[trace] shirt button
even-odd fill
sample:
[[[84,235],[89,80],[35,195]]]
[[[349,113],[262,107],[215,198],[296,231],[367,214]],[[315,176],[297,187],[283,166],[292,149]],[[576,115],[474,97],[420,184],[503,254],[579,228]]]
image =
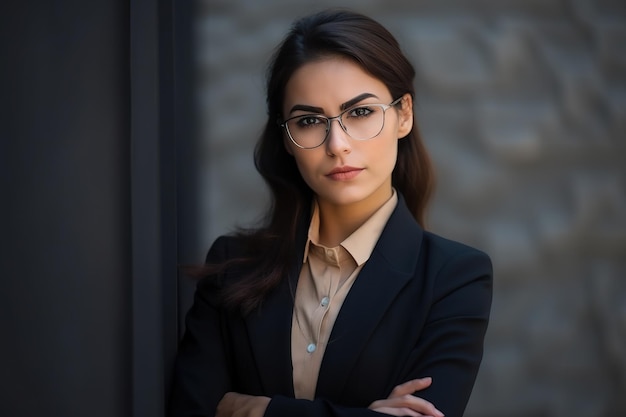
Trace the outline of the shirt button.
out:
[[[322,307],[327,307],[330,301],[329,297],[325,296],[326,297],[323,297],[320,303]]]
[[[307,352],[309,353],[313,353],[316,349],[316,345],[313,343],[312,343],[307,346]]]
[[[334,251],[331,249],[327,249],[326,253],[328,258],[334,258]]]

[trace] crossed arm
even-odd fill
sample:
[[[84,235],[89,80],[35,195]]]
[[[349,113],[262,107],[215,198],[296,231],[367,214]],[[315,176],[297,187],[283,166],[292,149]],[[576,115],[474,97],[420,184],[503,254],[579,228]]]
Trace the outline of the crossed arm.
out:
[[[434,405],[423,399],[413,395],[416,392],[426,388],[431,385],[432,379],[429,377],[409,381],[395,387],[389,397],[371,403],[368,409],[378,412],[394,416],[427,417],[444,417],[443,413],[436,409]],[[269,397],[257,396],[253,396],[231,392],[228,392],[222,399],[218,405],[216,417],[263,417],[268,406],[271,400]]]

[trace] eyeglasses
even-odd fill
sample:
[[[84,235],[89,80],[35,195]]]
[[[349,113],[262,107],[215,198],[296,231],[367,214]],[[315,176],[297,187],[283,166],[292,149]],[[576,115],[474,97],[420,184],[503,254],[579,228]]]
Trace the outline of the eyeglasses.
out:
[[[321,146],[326,140],[330,131],[332,121],[337,120],[345,133],[355,140],[369,140],[379,135],[384,127],[386,110],[401,102],[402,96],[389,104],[365,104],[352,107],[345,110],[335,117],[328,117],[317,114],[305,114],[291,117],[279,125],[285,129],[292,142],[297,146],[304,149],[312,149]]]

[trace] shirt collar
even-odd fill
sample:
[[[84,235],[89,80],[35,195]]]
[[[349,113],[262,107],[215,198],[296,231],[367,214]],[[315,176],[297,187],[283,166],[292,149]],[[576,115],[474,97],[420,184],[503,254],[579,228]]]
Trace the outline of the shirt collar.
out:
[[[359,266],[365,263],[369,258],[387,222],[394,210],[398,201],[398,197],[396,191],[392,187],[392,196],[362,225],[349,236],[340,244],[354,259]],[[303,262],[307,262],[310,246],[312,244],[319,246],[319,208],[316,200],[313,201],[313,212],[310,223],[308,233],[308,238],[304,250]]]

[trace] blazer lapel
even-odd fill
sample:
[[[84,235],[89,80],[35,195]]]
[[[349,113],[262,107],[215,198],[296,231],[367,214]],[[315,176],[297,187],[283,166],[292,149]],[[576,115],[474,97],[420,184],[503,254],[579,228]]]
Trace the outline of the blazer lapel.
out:
[[[332,342],[327,346],[321,366],[318,380],[316,397],[337,398],[338,393],[343,393],[350,371],[355,365],[361,351],[382,317],[391,306],[397,295],[412,277],[416,266],[423,231],[415,221],[408,210],[401,197],[370,257],[359,274],[344,302],[335,322],[330,338]]]

